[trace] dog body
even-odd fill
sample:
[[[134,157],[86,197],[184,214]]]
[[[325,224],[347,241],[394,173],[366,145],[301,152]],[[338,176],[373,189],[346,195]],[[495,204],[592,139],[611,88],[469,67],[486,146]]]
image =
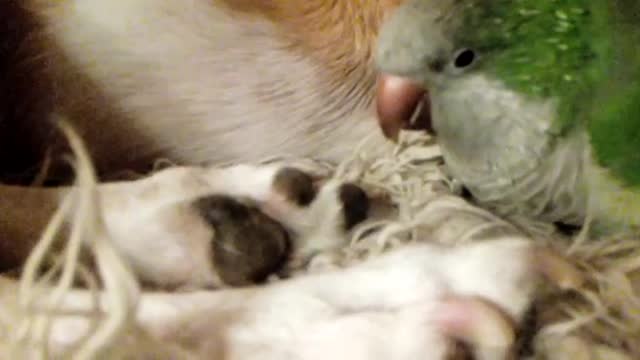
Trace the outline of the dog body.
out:
[[[374,113],[376,77],[372,56],[378,27],[401,0],[112,0],[4,1],[0,7],[12,19],[0,33],[10,48],[2,48],[2,73],[12,81],[0,83],[1,104],[0,150],[4,183],[25,181],[19,175],[43,163],[48,150],[55,160],[66,145],[49,120],[54,113],[69,119],[85,141],[101,177],[106,178],[122,170],[145,170],[159,157],[190,165],[212,165],[229,162],[253,162],[275,156],[311,157],[336,161],[350,154],[361,139],[372,136],[375,149],[385,144]],[[428,247],[410,248],[349,270],[305,277],[273,286],[179,295],[144,295],[139,312],[140,324],[159,339],[172,339],[183,333],[202,355],[222,359],[321,359],[325,358],[374,359],[441,359],[450,354],[451,340],[477,341],[490,326],[509,330],[496,335],[501,351],[509,345],[510,320],[519,321],[528,305],[537,274],[526,246],[517,241],[451,252]],[[303,255],[343,244],[347,224],[362,220],[363,195],[341,182],[316,187],[309,201],[287,185],[283,194],[278,174],[287,173],[284,184],[297,184],[301,171],[291,173],[285,166],[240,167],[222,169],[172,168],[141,180],[98,186],[107,228],[139,277],[156,285],[193,288],[245,285],[273,268],[271,263],[241,276],[225,273],[223,264],[234,265],[234,258],[216,258],[214,252],[221,219],[245,228],[271,221],[254,217],[253,206],[301,238],[290,246]],[[68,189],[0,185],[0,269],[21,264]],[[59,322],[52,347],[57,350],[77,340],[68,338],[80,319]],[[283,256],[278,228],[270,225],[269,239],[278,258]],[[82,303],[82,294],[64,300],[71,307]],[[236,250],[244,245],[230,241],[219,248]],[[174,311],[193,306],[193,312],[175,317]],[[11,291],[0,297],[5,304],[11,304]],[[232,202],[247,197],[252,205]],[[492,304],[474,301],[476,297],[487,298]],[[502,358],[493,351],[488,359]],[[231,202],[215,196],[232,196]]]
[[[9,80],[0,85],[3,94],[0,151],[2,164],[0,175],[4,183],[24,183],[32,179],[28,175],[44,163],[47,155],[54,160],[49,172],[52,178],[64,177],[66,141],[52,125],[52,114],[59,114],[70,120],[85,141],[101,178],[108,179],[124,170],[147,170],[155,160],[162,158],[189,165],[212,164],[259,160],[280,155],[337,160],[351,153],[355,145],[369,135],[384,143],[376,124],[373,108],[375,77],[371,55],[376,31],[384,16],[396,5],[395,1],[256,1],[190,0],[186,2],[169,0],[101,1],[63,1],[31,0],[26,2],[8,1],[0,5],[12,21],[2,32],[9,45],[3,52],[6,62],[1,70]],[[4,268],[20,262],[59,199],[52,192],[0,185],[0,192],[7,199],[0,224],[0,247]],[[39,209],[26,225],[23,214]],[[10,248],[3,239],[13,238]]]
[[[140,166],[162,157],[189,164],[255,160],[275,155],[310,156],[332,160],[344,158],[362,138],[378,133],[373,106],[376,76],[372,58],[375,35],[384,15],[392,9],[391,2],[328,1],[318,0],[301,3],[293,1],[251,1],[191,0],[186,2],[145,0],[104,2],[96,1],[34,1],[25,16],[31,16],[31,31],[21,44],[27,63],[22,70],[39,74],[40,88],[49,90],[47,104],[40,107],[41,112],[58,112],[70,118],[88,144],[97,167],[103,174]],[[29,98],[34,103],[45,101],[34,97]],[[33,115],[47,119],[47,113]],[[49,143],[53,139],[36,139]]]

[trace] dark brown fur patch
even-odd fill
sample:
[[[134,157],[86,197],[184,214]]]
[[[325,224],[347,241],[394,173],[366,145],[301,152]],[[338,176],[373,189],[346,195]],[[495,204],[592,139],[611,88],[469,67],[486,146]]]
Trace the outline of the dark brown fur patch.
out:
[[[46,145],[41,141],[52,129],[48,122],[48,118],[53,106],[52,85],[46,69],[48,65],[43,50],[43,41],[40,37],[41,27],[37,20],[24,6],[25,0],[5,0],[0,2],[0,13],[2,17],[0,24],[0,181],[4,183],[26,183],[36,171],[44,156]]]
[[[359,223],[363,221],[367,218],[370,206],[370,202],[368,196],[361,188],[354,184],[347,183],[340,186],[340,200],[343,206],[344,219],[345,223],[345,229],[349,230]]]
[[[214,230],[214,236],[212,242],[212,252],[214,268],[226,285],[243,286],[262,282],[270,275],[275,272],[283,265],[289,254],[289,239],[288,234],[282,225],[261,212],[258,208],[244,204],[234,198],[223,195],[216,195],[206,197],[196,201],[195,205],[201,215]]]

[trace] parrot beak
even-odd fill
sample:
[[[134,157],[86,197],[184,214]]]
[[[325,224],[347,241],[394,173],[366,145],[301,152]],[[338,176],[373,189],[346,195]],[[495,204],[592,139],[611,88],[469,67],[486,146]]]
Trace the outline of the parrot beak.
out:
[[[385,137],[397,142],[400,130],[421,130],[433,134],[430,104],[427,90],[408,79],[396,76],[385,74],[380,74],[378,80],[376,92],[376,107],[379,124]]]

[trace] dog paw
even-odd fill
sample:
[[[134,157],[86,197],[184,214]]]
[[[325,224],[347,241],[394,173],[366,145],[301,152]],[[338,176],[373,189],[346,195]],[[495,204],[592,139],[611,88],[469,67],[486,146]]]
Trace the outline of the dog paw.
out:
[[[323,178],[312,172],[283,164],[259,165],[240,165],[223,168],[170,168],[138,181],[102,185],[100,192],[107,227],[116,244],[143,282],[153,286],[188,289],[211,287],[245,285],[260,282],[277,269],[293,254],[298,257],[345,245],[347,231],[367,217],[369,200],[364,191],[354,184]]]
[[[369,198],[361,188],[354,184],[320,176],[316,173],[283,164],[257,166],[239,165],[220,170],[216,169],[210,174],[213,188],[227,187],[226,195],[251,199],[267,214],[283,224],[303,242],[303,238],[318,237],[318,231],[328,231],[331,235],[342,234],[367,218],[369,207]],[[235,183],[237,186],[228,186],[222,183]]]
[[[479,300],[459,297],[434,302],[426,301],[408,305],[396,311],[375,311],[347,314],[309,326],[299,345],[300,353],[299,358],[308,360],[334,358],[373,360],[393,359],[404,360],[422,359],[431,360],[469,359],[488,360],[505,360],[515,337],[513,327],[509,320],[497,307]]]
[[[205,222],[211,226],[214,233],[211,242],[211,260],[215,271],[224,284],[232,286],[243,286],[262,282],[270,275],[279,269],[288,258],[290,238],[288,233],[282,225],[262,212],[255,206],[225,195],[213,195],[196,200],[194,205]]]
[[[205,357],[218,349],[224,349],[224,359],[274,359],[292,358],[304,360],[340,359],[365,360],[398,359],[450,360],[455,359],[504,360],[512,358],[517,331],[528,308],[535,299],[539,282],[548,279],[563,288],[580,287],[582,279],[576,269],[560,256],[521,239],[510,238],[450,248],[427,244],[408,246],[348,268],[302,276],[266,286],[189,293],[159,293],[143,295],[137,316],[139,325],[161,341],[188,339],[190,347]],[[92,306],[91,296],[84,294],[86,306]],[[65,337],[79,333],[59,330]],[[76,300],[70,303],[76,307],[82,303]]]
[[[408,246],[346,269],[301,277],[266,290],[267,294],[259,298],[260,307],[273,310],[272,317],[262,315],[260,326],[276,329],[284,324],[294,332],[302,334],[299,347],[304,359],[327,358],[374,359],[450,359],[452,354],[472,356],[477,359],[506,359],[513,350],[516,334],[537,295],[541,282],[549,280],[562,288],[578,288],[583,280],[579,272],[565,260],[551,251],[534,245],[524,239],[508,238],[454,247],[446,247],[429,244]],[[282,340],[282,349],[291,349],[285,339],[269,339],[274,344]],[[312,353],[322,348],[329,356],[322,352],[315,358]]]

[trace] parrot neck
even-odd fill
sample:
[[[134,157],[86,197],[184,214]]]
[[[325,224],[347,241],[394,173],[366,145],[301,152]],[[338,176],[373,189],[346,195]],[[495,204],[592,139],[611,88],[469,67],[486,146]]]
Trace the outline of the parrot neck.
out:
[[[552,124],[557,114],[557,102],[534,100],[510,89],[500,81],[484,75],[462,77],[448,83],[447,87],[431,93],[434,125],[449,173],[463,183],[479,202],[503,215],[512,215],[549,221],[560,221],[571,224],[580,224],[585,216],[583,163],[587,140],[584,130],[576,129],[561,137],[551,132]]]

